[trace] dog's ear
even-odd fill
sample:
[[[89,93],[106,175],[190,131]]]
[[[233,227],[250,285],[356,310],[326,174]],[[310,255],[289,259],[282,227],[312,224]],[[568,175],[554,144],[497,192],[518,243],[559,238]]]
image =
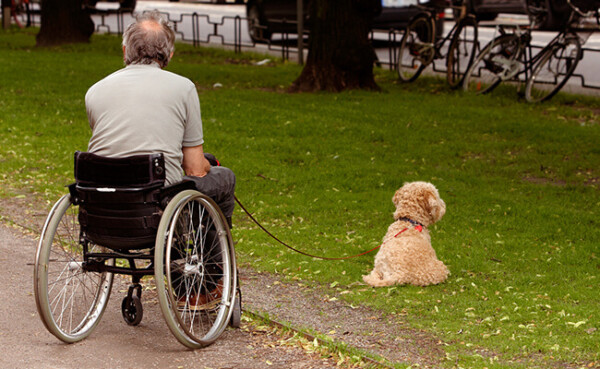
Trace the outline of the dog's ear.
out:
[[[427,205],[428,209],[427,210],[432,218],[433,222],[436,222],[442,218],[445,213],[446,209],[445,203],[437,194],[432,192],[428,192],[426,196]]]
[[[393,204],[397,207],[399,205],[401,198],[401,189],[398,189],[395,193],[392,199]]]

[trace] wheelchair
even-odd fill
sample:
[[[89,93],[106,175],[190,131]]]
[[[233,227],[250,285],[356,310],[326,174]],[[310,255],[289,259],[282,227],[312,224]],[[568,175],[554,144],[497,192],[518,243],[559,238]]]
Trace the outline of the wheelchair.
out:
[[[124,158],[108,158],[82,152],[75,152],[75,183],[69,186],[69,193],[65,195],[53,206],[45,222],[37,250],[34,273],[34,286],[37,309],[46,328],[59,339],[67,343],[79,342],[89,336],[101,319],[110,296],[115,273],[130,276],[132,282],[121,305],[122,316],[127,324],[134,326],[140,323],[143,316],[141,279],[145,276],[154,275],[159,306],[169,329],[179,342],[189,348],[194,349],[206,346],[214,342],[228,326],[239,327],[241,314],[241,295],[238,285],[236,261],[232,237],[226,218],[213,200],[196,190],[193,182],[184,182],[165,187],[165,162],[162,154],[143,155]]]

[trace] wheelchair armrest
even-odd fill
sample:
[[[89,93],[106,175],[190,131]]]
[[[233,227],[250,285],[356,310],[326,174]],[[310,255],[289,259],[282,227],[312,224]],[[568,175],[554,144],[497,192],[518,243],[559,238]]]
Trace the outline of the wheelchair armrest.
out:
[[[184,181],[162,188],[159,195],[160,199],[161,206],[164,208],[171,199],[180,192],[187,190],[196,190],[195,182],[190,180],[184,180]]]
[[[217,158],[213,154],[209,153],[204,153],[205,158],[208,160],[211,166],[221,166],[221,165]]]
[[[78,203],[78,195],[76,189],[76,183],[72,183],[67,186],[69,193],[71,197],[71,203],[77,205]]]

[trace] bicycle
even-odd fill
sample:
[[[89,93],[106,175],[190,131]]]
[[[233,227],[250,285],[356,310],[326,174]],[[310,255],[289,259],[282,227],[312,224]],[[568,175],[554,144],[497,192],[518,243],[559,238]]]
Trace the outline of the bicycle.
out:
[[[543,8],[529,0],[526,5],[531,18],[530,25],[522,30],[519,26],[499,26],[500,35],[492,39],[474,60],[467,73],[463,83],[463,90],[481,94],[489,93],[504,81],[515,80],[519,82],[525,81],[525,99],[530,102],[542,102],[550,99],[563,87],[574,72],[583,55],[581,45],[587,40],[579,35],[582,29],[577,26],[579,20],[595,15],[597,24],[599,24],[597,6],[587,2],[582,11],[582,4],[574,4],[572,0],[566,0],[570,9],[568,20],[561,28],[556,36],[534,56],[532,50],[532,31],[538,23],[540,14],[544,14]],[[513,33],[507,33],[506,28],[514,28]]]
[[[16,25],[20,28],[24,28],[20,20],[25,15],[26,23],[26,27],[30,27],[32,24],[32,8],[31,10],[30,0],[11,0],[10,5],[10,10],[12,17]]]
[[[399,79],[405,82],[411,82],[417,79],[425,68],[437,59],[446,59],[447,70],[446,75],[449,85],[453,88],[459,87],[479,47],[478,40],[477,22],[473,14],[467,14],[465,4],[453,7],[460,11],[460,15],[449,33],[444,38],[436,37],[436,21],[443,9],[450,6],[448,2],[443,0],[433,0],[425,4],[413,5],[413,9],[418,9],[418,13],[411,17],[402,39],[398,55],[398,71]],[[445,43],[450,42],[446,55],[442,54]]]

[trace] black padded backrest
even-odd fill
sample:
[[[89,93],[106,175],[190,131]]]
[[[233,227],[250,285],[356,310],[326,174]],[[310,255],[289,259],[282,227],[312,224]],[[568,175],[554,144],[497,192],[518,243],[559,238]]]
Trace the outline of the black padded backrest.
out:
[[[77,151],[75,154],[75,178],[78,186],[87,187],[150,187],[163,186],[165,181],[165,165],[163,153],[156,154],[132,156],[121,158],[111,158],[99,156],[91,153]]]
[[[94,243],[117,250],[143,249],[153,247],[162,212],[161,201],[161,193],[165,180],[165,166],[163,154],[140,155],[121,158],[108,158],[85,152],[75,152],[75,174],[76,184],[70,189],[75,202],[79,207],[79,220],[83,238]]]

